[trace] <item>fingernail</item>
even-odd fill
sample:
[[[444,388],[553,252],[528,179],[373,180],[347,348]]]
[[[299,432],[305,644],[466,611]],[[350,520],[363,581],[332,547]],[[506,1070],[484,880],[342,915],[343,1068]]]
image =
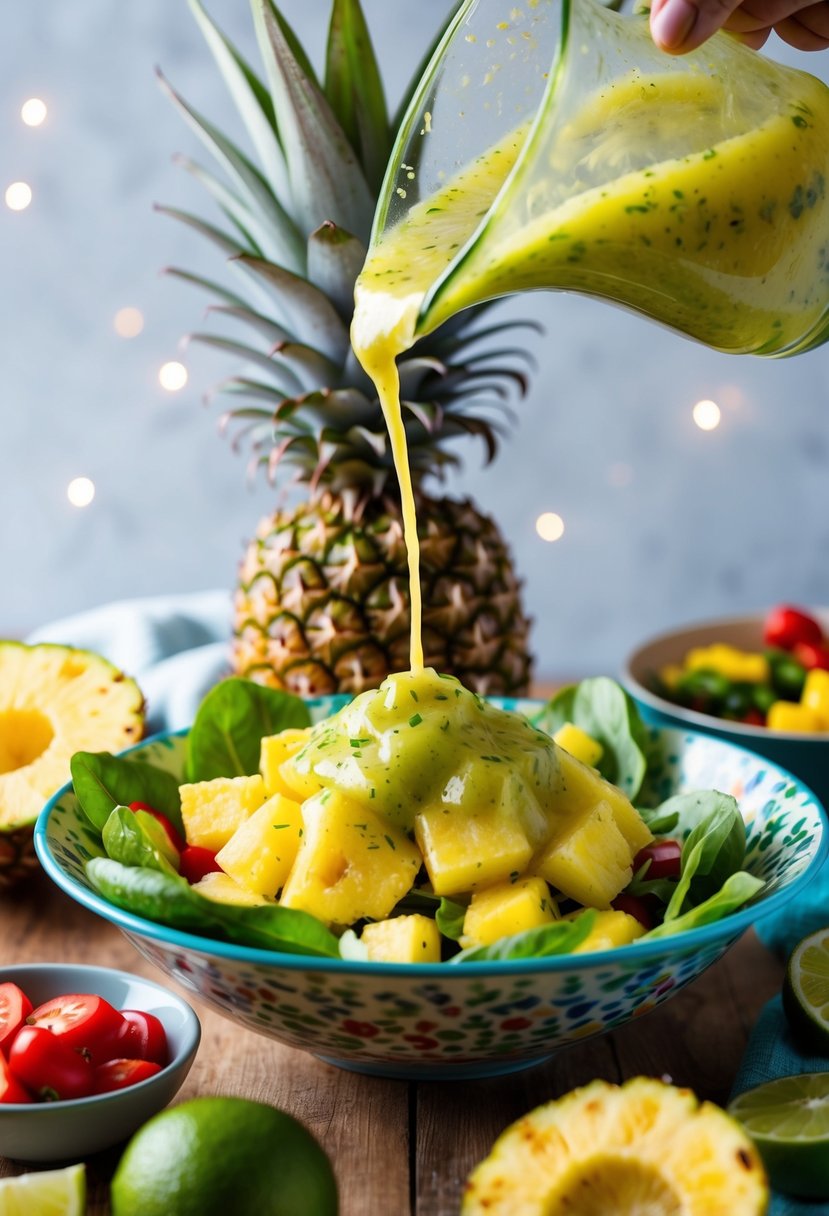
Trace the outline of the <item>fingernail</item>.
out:
[[[697,10],[690,0],[668,0],[651,18],[651,31],[654,41],[665,50],[674,50],[681,46],[690,33],[697,19]]]

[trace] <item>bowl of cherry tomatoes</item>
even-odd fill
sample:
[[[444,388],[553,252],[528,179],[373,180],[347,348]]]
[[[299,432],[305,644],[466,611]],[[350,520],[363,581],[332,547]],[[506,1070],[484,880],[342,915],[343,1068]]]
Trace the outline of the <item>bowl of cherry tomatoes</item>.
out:
[[[62,1161],[84,1157],[126,1140],[141,1124],[168,1104],[184,1082],[197,1051],[201,1032],[197,1016],[185,1000],[157,983],[133,974],[97,966],[50,964],[0,966],[0,1155],[23,1161]]]
[[[635,649],[625,663],[621,678],[646,720],[653,725],[685,726],[712,734],[749,748],[796,775],[813,790],[823,804],[829,806],[829,610],[781,604],[763,613],[717,620],[682,627],[650,639]]]

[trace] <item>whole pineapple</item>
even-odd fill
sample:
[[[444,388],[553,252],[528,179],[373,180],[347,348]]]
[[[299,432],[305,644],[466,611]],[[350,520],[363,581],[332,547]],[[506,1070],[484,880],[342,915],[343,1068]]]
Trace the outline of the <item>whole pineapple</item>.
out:
[[[235,601],[233,664],[239,674],[304,695],[360,691],[409,666],[409,593],[398,489],[380,403],[348,344],[354,282],[363,263],[376,200],[398,119],[389,120],[380,75],[359,0],[332,0],[324,81],[319,83],[301,45],[272,0],[252,0],[257,39],[267,73],[266,88],[195,0],[189,2],[245,124],[261,168],[164,85],[223,169],[221,178],[188,160],[183,162],[213,196],[231,226],[221,230],[188,213],[161,208],[207,236],[221,250],[240,283],[238,292],[175,268],[169,272],[220,297],[214,311],[246,327],[254,342],[199,333],[191,338],[241,358],[247,368],[218,387],[239,401],[222,420],[241,424],[234,443],[250,442],[253,468],[263,464],[274,482],[291,470],[303,500],[262,520],[243,558]],[[467,311],[421,341],[400,361],[402,396],[421,540],[424,661],[481,693],[521,694],[530,679],[529,627],[507,545],[493,522],[468,501],[430,495],[424,483],[459,462],[446,445],[456,437],[479,436],[493,459],[499,427],[491,415],[505,395],[505,381],[525,385],[521,371],[492,362],[509,352],[491,349],[488,342],[501,329],[478,324],[485,306]]]

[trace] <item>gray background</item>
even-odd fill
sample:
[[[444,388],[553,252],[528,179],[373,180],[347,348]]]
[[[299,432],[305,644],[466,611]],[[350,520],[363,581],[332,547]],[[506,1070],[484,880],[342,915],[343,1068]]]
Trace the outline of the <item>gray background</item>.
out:
[[[216,433],[217,407],[204,407],[202,395],[231,366],[194,348],[181,355],[179,336],[202,324],[204,297],[158,274],[171,262],[219,278],[218,258],[194,236],[151,209],[157,200],[209,214],[210,203],[171,158],[176,151],[198,152],[195,140],[157,87],[152,70],[158,63],[182,94],[225,129],[234,130],[230,104],[184,0],[18,4],[3,41],[0,104],[3,138],[1,195],[9,181],[26,179],[35,191],[32,206],[15,214],[0,203],[2,386],[0,397],[0,634],[15,636],[61,616],[119,598],[232,586],[243,543],[275,496],[264,483],[247,489],[244,463]],[[496,465],[484,470],[474,444],[452,489],[470,494],[502,524],[523,575],[539,674],[549,677],[617,669],[625,652],[651,632],[691,619],[757,609],[779,600],[829,603],[829,443],[825,405],[829,386],[829,346],[792,360],[772,361],[719,355],[598,302],[569,296],[536,294],[503,306],[503,315],[532,316],[544,324],[546,336],[530,340],[539,365],[530,396],[519,405],[520,423]],[[447,7],[447,0],[364,0],[393,100]],[[284,10],[320,61],[327,14],[325,0],[284,0]],[[212,0],[210,12],[253,60],[255,53],[247,0]],[[111,328],[115,312],[128,304],[142,309],[147,323],[140,337],[124,341]],[[187,363],[191,381],[176,395],[159,389],[156,370],[174,357]],[[719,429],[704,434],[691,421],[692,404],[711,396],[724,412]],[[537,538],[534,520],[542,511],[557,511],[566,523],[565,537],[552,545]],[[829,54],[798,55],[775,44],[770,52],[829,80]],[[79,474],[94,479],[97,498],[83,511],[69,505],[65,486]],[[31,95],[46,99],[50,115],[44,127],[29,130],[19,119],[20,104]]]

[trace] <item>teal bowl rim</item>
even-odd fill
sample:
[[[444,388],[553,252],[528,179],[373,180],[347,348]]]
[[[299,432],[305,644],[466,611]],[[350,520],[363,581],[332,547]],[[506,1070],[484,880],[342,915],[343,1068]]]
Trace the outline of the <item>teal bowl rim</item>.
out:
[[[383,976],[433,980],[442,977],[495,977],[566,971],[584,971],[616,962],[622,949],[626,959],[647,962],[670,955],[681,956],[720,942],[724,950],[743,932],[791,900],[819,870],[829,851],[827,812],[811,788],[786,769],[745,748],[702,731],[669,727],[650,727],[660,733],[667,730],[735,753],[769,767],[808,796],[816,809],[821,828],[817,848],[803,872],[783,888],[711,924],[652,941],[635,942],[609,950],[526,959],[471,962],[456,966],[449,963],[385,963],[265,950],[184,932],[124,911],[67,875],[49,851],[47,835],[50,814],[60,799],[74,792],[70,780],[46,804],[35,823],[34,844],[40,864],[54,883],[83,906],[117,926],[123,932],[158,942],[162,946],[249,964],[264,964],[292,971],[320,971],[365,976]],[[118,754],[123,757],[154,743],[188,735],[189,728],[156,733]],[[529,698],[497,698],[537,704],[540,709],[546,702]],[[330,698],[309,698],[309,706]]]
[[[0,1120],[6,1115],[41,1110],[53,1111],[101,1104],[119,1098],[127,1106],[131,1095],[168,1084],[172,1076],[186,1066],[192,1064],[201,1042],[202,1032],[200,1019],[186,998],[151,978],[119,968],[70,961],[53,963],[29,962],[24,963],[0,964],[0,980],[15,982],[25,973],[48,974],[76,970],[80,975],[96,976],[116,977],[128,983],[140,982],[155,990],[171,1003],[179,1007],[184,1015],[184,1042],[176,1054],[158,1073],[123,1088],[71,1099],[63,1099],[50,1102],[4,1103],[0,1106]],[[72,989],[79,992],[85,989]]]

